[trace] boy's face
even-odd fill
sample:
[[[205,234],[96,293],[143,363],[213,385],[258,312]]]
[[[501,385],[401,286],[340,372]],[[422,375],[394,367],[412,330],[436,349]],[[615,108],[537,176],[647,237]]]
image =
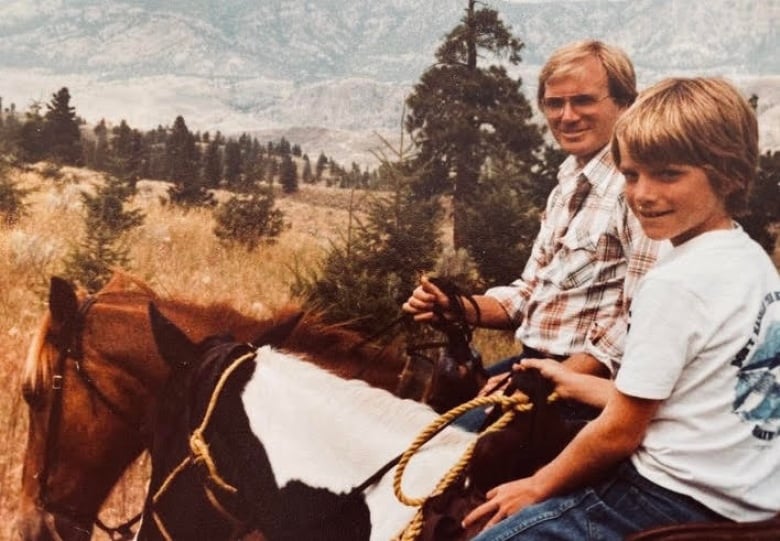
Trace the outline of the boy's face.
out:
[[[652,166],[636,163],[621,141],[620,146],[621,163],[619,167],[625,178],[625,193],[629,206],[639,220],[646,235],[653,240],[661,240],[670,239],[673,245],[677,246],[690,239],[705,232],[720,229],[728,229],[732,227],[731,218],[725,208],[723,199],[713,189],[704,169],[696,166],[680,164],[662,164]]]
[[[549,126],[554,137],[564,151],[575,156],[580,165],[584,165],[610,141],[614,125],[623,110],[609,95],[608,80],[606,70],[596,57],[588,57],[575,68],[560,75],[551,77],[545,84],[542,108]],[[546,107],[543,103],[553,103],[554,107]],[[554,106],[560,104],[564,106]]]

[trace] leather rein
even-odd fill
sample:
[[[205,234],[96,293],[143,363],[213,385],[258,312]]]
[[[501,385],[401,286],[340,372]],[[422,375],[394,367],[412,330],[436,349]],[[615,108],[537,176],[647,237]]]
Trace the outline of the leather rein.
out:
[[[101,402],[106,409],[135,431],[142,433],[141,427],[124,411],[107,397],[87,371],[84,365],[84,356],[81,338],[87,313],[98,299],[92,295],[87,297],[79,309],[74,320],[65,333],[63,339],[56,344],[58,356],[54,366],[54,373],[52,377],[52,387],[53,396],[47,426],[44,460],[43,466],[37,477],[39,486],[38,498],[38,507],[48,513],[65,517],[80,525],[92,523],[115,540],[133,539],[132,526],[140,520],[142,514],[140,513],[117,526],[111,527],[103,523],[98,516],[87,516],[69,506],[56,503],[50,499],[48,482],[52,465],[57,461],[58,441],[58,427],[62,418],[64,397],[63,392],[66,369],[66,363],[69,358],[73,360],[76,375],[89,392]]]

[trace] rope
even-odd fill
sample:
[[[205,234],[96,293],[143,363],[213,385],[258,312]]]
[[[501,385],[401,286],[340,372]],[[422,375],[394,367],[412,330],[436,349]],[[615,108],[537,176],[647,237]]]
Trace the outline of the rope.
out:
[[[171,541],[171,538],[164,526],[161,519],[156,511],[154,511],[154,506],[168,489],[175,478],[190,464],[204,464],[209,472],[209,479],[218,487],[228,493],[235,494],[238,490],[222,478],[217,469],[215,461],[211,456],[204,435],[226,382],[235,370],[246,361],[255,357],[256,352],[252,351],[238,358],[222,373],[212,394],[203,419],[198,427],[193,432],[190,437],[189,444],[191,452],[171,471],[153,497],[152,515],[160,533],[166,541]],[[233,517],[220,505],[215,504],[216,499],[208,487],[204,487],[207,497],[218,512],[225,516],[229,516],[230,521],[235,524],[238,520]]]
[[[509,424],[517,413],[530,411],[533,405],[524,394],[515,394],[510,396],[502,395],[493,395],[478,397],[456,407],[447,412],[434,421],[431,425],[421,432],[402,456],[395,473],[393,486],[396,497],[403,504],[413,507],[418,507],[417,511],[408,525],[394,541],[416,541],[422,532],[423,520],[422,506],[427,499],[442,493],[456,481],[465,469],[471,459],[478,440],[482,435],[501,430]],[[403,473],[411,458],[426,442],[454,420],[469,410],[489,405],[499,405],[506,410],[498,419],[484,430],[466,449],[460,459],[439,482],[428,497],[418,498],[406,497],[401,488]],[[547,397],[548,404],[558,400],[558,394],[554,392]]]

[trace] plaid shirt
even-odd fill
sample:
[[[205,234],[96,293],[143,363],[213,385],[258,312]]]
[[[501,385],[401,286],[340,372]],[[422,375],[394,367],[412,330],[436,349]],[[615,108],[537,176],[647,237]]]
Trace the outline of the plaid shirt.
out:
[[[588,352],[614,371],[622,356],[628,306],[638,280],[655,261],[661,244],[648,239],[628,207],[623,194],[624,179],[614,166],[608,145],[582,168],[578,168],[575,157],[569,156],[561,165],[558,175],[558,184],[551,192],[532,251],[521,277],[510,285],[491,288],[484,294],[498,300],[517,327],[515,337],[525,345],[550,354],[566,356],[581,352]],[[586,176],[592,188],[577,213],[570,217],[569,204],[581,175]]]

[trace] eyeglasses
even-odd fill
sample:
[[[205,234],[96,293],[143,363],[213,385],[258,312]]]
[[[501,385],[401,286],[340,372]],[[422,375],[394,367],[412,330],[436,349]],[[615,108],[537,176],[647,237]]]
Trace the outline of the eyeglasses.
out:
[[[612,96],[608,94],[600,98],[587,94],[578,94],[573,96],[544,98],[541,100],[542,108],[546,114],[553,117],[562,115],[567,103],[570,105],[571,109],[579,113],[585,113],[593,110],[597,104],[606,99]]]

